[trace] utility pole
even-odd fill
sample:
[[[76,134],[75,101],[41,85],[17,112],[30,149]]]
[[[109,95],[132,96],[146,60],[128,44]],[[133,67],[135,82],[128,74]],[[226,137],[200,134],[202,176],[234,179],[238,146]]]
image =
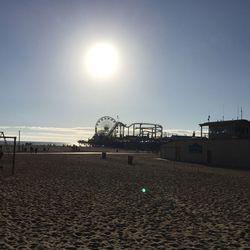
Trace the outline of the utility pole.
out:
[[[222,119],[224,122],[224,103],[223,106],[223,114]]]

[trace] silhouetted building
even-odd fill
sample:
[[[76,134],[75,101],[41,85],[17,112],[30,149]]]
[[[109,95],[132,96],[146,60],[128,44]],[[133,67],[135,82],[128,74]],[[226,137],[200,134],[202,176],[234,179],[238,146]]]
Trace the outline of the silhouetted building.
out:
[[[250,122],[247,120],[233,120],[229,121],[208,122],[200,124],[201,130],[201,137],[188,138],[181,140],[173,140],[166,143],[161,147],[161,157],[167,159],[188,162],[212,164],[213,165],[233,167],[240,167],[250,169]],[[203,128],[208,126],[208,136],[205,138]]]
[[[203,137],[203,127],[208,127],[208,138],[211,139],[219,139],[223,138],[227,139],[234,138],[250,138],[250,121],[246,120],[228,120],[226,121],[208,122],[200,124],[201,130],[201,137]]]

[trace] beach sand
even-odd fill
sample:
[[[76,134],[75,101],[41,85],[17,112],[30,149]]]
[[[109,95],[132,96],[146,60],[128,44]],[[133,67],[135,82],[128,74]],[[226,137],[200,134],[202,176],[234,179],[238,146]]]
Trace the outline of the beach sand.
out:
[[[216,168],[193,164],[158,160],[154,154],[142,155],[134,155],[134,165],[127,165],[127,155],[109,155],[105,161],[97,155],[30,155],[17,155],[15,176],[0,176],[0,249],[115,249],[250,249],[250,171],[244,171]],[[146,188],[146,192],[142,192],[142,188]]]

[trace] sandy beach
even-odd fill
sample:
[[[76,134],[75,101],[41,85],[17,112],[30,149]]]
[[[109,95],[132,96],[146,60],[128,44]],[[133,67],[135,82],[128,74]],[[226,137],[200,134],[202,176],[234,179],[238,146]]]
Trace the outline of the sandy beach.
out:
[[[16,172],[14,177],[3,175],[4,169],[0,174],[0,249],[98,249],[250,249],[250,172],[237,170],[224,169],[157,159],[157,155],[134,155],[134,165],[127,165],[127,155],[109,155],[106,160],[102,160],[99,155],[42,155],[17,155],[16,162]],[[143,187],[147,192],[141,192]]]

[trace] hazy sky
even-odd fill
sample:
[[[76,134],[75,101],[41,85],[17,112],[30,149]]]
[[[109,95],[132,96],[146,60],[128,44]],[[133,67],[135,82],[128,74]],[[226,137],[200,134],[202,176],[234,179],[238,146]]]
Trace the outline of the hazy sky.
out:
[[[115,118],[118,114],[121,121],[128,124],[134,122],[155,122],[163,125],[165,129],[196,129],[198,124],[207,120],[209,113],[212,121],[222,119],[223,107],[225,119],[236,119],[238,106],[243,106],[243,117],[250,120],[250,1],[237,0],[233,1],[168,0],[95,1],[75,0],[70,1],[0,0],[0,98],[1,126],[82,127],[92,127],[100,116],[109,115]],[[113,78],[104,81],[96,80],[86,74],[83,63],[86,48],[97,41],[110,41],[119,51],[121,63],[120,70]]]

